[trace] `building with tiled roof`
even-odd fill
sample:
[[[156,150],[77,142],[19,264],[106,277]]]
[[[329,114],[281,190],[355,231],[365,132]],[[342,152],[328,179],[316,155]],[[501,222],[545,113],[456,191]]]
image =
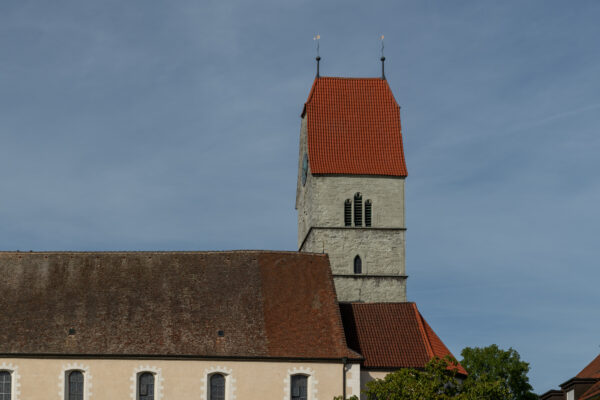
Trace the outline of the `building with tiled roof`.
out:
[[[560,385],[561,390],[550,390],[540,396],[540,400],[600,400],[600,355],[599,355],[575,376]]]
[[[153,252],[0,252],[0,400],[119,400],[221,400],[254,399],[313,400],[359,395],[367,382],[402,368],[423,368],[430,359],[452,354],[421,315],[415,303],[406,302],[404,184],[407,174],[403,150],[399,107],[385,78],[333,78],[317,76],[302,112],[297,196],[299,251]],[[459,375],[467,373],[459,366]]]
[[[374,379],[382,379],[389,373],[402,368],[411,368],[420,369],[433,358],[443,358],[452,354],[421,315],[415,303],[409,302],[402,303],[341,303],[340,308],[348,346],[362,355],[361,368],[361,389],[365,390],[366,383]],[[459,363],[456,372],[458,377],[464,378],[468,373]]]
[[[403,303],[341,303],[340,308],[348,346],[361,354],[363,358],[361,363],[364,368],[382,370],[392,370],[402,368],[421,368],[434,357],[441,358],[453,355],[425,320],[419,311],[416,304],[412,302]],[[468,375],[460,364],[457,372],[462,375]]]

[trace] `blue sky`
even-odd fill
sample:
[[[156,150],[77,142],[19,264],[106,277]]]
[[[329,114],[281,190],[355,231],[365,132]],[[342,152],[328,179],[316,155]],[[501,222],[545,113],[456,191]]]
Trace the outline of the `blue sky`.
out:
[[[386,35],[386,74],[401,108],[408,173],[406,190],[408,294],[456,356],[463,347],[493,344],[517,349],[532,368],[530,376],[536,391],[543,392],[573,376],[600,352],[598,241],[600,184],[596,174],[600,167],[600,53],[598,49],[600,3],[592,1],[565,2],[557,1],[253,1],[53,1],[2,0],[0,8],[0,246],[3,250],[125,250],[296,249],[295,185],[301,110],[315,75],[313,34],[320,33],[323,76],[379,76],[379,35]]]

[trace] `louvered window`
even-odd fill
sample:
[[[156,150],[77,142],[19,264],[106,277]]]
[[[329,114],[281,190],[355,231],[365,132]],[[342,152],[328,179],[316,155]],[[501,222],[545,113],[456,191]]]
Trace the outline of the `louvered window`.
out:
[[[371,227],[372,221],[372,204],[371,200],[366,200],[365,205],[365,226],[367,227]]]
[[[304,375],[292,375],[291,380],[291,400],[307,400],[308,396],[307,395],[308,391],[307,389],[308,377]]]
[[[80,371],[72,371],[68,373],[67,380],[67,391],[66,400],[83,400],[84,396],[83,397],[84,381],[84,374]]]
[[[357,274],[361,274],[362,272],[362,261],[359,255],[356,255],[354,259],[354,273]]]
[[[221,374],[213,374],[210,378],[210,387],[209,400],[225,400],[225,377]]]
[[[154,381],[155,379],[153,374],[147,372],[140,375],[138,381],[138,400],[154,400]]]
[[[357,226],[362,226],[362,196],[360,193],[356,193],[354,197],[354,225]]]
[[[344,204],[344,220],[345,226],[351,226],[352,222],[352,217],[351,213],[352,208],[352,204],[350,199],[347,199]]]
[[[6,371],[0,371],[0,400],[11,400],[11,376],[10,372]]]

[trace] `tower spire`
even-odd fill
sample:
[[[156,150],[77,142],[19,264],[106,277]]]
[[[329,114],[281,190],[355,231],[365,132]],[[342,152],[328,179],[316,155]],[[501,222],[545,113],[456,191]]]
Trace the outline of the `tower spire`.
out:
[[[381,59],[380,57],[381,62],[382,74],[381,76],[384,81],[386,79],[385,75],[384,64],[385,60],[384,51],[384,35],[381,35],[380,39],[381,41]]]
[[[320,47],[320,35],[318,34],[316,34],[313,38],[314,41],[316,41],[316,50],[317,54],[316,58],[317,64],[317,71],[316,76],[317,78],[320,77],[320,62],[321,58],[319,53]]]

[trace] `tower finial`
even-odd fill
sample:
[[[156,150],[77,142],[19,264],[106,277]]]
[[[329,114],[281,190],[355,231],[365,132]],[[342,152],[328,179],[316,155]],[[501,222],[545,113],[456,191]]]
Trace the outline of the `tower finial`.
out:
[[[316,59],[317,63],[317,72],[316,76],[317,78],[320,77],[320,70],[319,72],[320,62],[321,58],[319,53],[320,47],[320,35],[318,34],[316,34],[313,38],[314,41],[316,41],[316,49],[317,55]]]
[[[384,51],[384,35],[381,35],[380,39],[381,41],[381,58],[380,58],[382,65],[382,79],[386,80],[385,76],[384,65],[385,60]]]

